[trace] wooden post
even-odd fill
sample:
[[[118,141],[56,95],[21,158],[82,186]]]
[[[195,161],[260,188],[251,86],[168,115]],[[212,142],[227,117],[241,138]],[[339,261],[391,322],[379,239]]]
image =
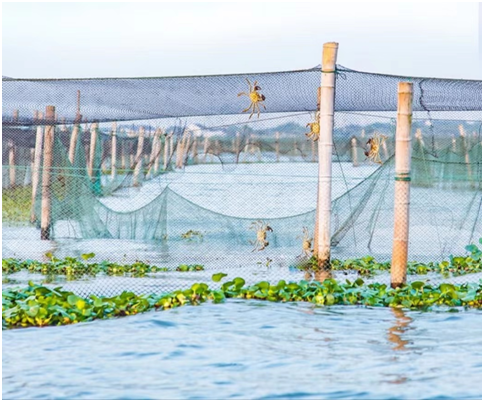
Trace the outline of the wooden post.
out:
[[[457,150],[456,139],[454,135],[452,135],[452,152],[456,153]]]
[[[16,175],[15,154],[15,146],[13,140],[9,139],[8,142],[8,150],[9,172],[9,184],[12,188],[16,186]]]
[[[165,132],[164,139],[164,146],[163,165],[163,170],[166,171],[167,169],[169,157],[169,135],[166,133]]]
[[[18,122],[19,116],[19,111],[20,110],[16,109],[14,110],[13,111],[13,122],[16,122],[14,123]]]
[[[384,159],[383,161],[384,163],[387,159],[388,161],[389,156],[388,149],[386,141],[383,141],[382,143],[383,155]]]
[[[41,240],[50,240],[51,232],[51,173],[53,162],[54,130],[56,126],[48,124],[45,128],[44,149],[42,181],[41,219]],[[55,106],[46,106],[45,120],[49,123],[54,123],[55,115]]]
[[[117,123],[113,121],[112,125],[112,129],[111,150],[111,179],[114,181],[116,178],[117,152]]]
[[[193,162],[194,164],[198,164],[198,137],[194,135],[192,147],[192,152]]]
[[[40,174],[42,158],[43,143],[44,129],[42,125],[37,125],[36,138],[34,154],[34,163],[32,173],[32,192],[31,215],[31,222],[34,223],[37,219],[35,212],[35,206],[40,178]],[[43,112],[37,112],[37,119],[42,121],[43,117]]]
[[[207,136],[205,136],[204,143],[204,149],[203,154],[204,152],[203,162],[206,163],[207,154],[209,146],[209,137]]]
[[[162,131],[159,127],[155,132],[154,137],[154,142],[157,146],[154,146],[155,151],[154,152],[154,161],[152,161],[153,165],[154,176],[158,175],[159,173],[159,167],[161,148],[161,139]]]
[[[359,166],[358,159],[358,152],[357,139],[356,137],[352,137],[351,142],[351,149],[352,157],[353,167],[355,167]]]
[[[467,143],[466,138],[466,133],[464,128],[462,124],[460,125],[459,126],[459,133],[461,138],[462,150],[462,151],[464,155],[464,159],[467,169],[468,178],[472,186],[472,169],[469,156]]]
[[[412,111],[413,84],[409,82],[400,82],[398,86],[398,102],[396,134],[395,165],[394,227],[393,248],[392,252],[391,275],[391,284],[392,288],[402,287],[406,283],[408,251],[409,219],[410,191],[411,151],[411,133]]]
[[[95,149],[96,149],[97,135],[98,123],[94,122],[96,123],[92,123],[91,128],[90,149],[89,154],[88,173],[89,177],[93,177]]]
[[[324,44],[322,62],[321,93],[320,116],[320,136],[318,142],[319,167],[318,172],[318,190],[316,214],[317,220],[318,243],[314,245],[314,253],[317,258],[318,262],[319,271],[315,273],[315,279],[320,281],[331,277],[331,185],[333,136],[334,114],[335,74],[336,61],[337,57],[338,43],[333,42]]]
[[[143,156],[142,156],[144,141],[144,127],[141,126],[139,129],[139,135],[138,139],[137,150],[135,158],[135,165],[133,181],[133,186],[137,187],[138,186],[140,185],[140,175],[142,171],[143,163]]]

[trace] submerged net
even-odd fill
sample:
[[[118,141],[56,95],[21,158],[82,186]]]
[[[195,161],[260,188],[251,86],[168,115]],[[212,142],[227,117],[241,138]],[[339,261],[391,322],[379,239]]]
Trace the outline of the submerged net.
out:
[[[227,271],[233,275],[275,278],[302,277],[302,273],[291,268],[304,256],[303,241],[314,236],[317,181],[317,143],[309,138],[317,104],[320,68],[293,72],[197,77],[130,79],[52,80],[3,80],[4,103],[2,155],[3,165],[3,256],[43,260],[45,252],[52,251],[59,257],[95,252],[95,259],[125,262],[143,261],[160,266],[176,267],[181,264],[203,264],[207,271]],[[339,66],[337,72],[333,160],[332,257],[340,260],[371,255],[381,262],[391,259],[393,233],[395,113],[398,81],[414,81],[414,105],[409,259],[423,262],[436,261],[465,253],[464,246],[477,242],[481,236],[482,192],[481,81],[408,78],[356,72]],[[51,241],[40,241],[40,226],[43,164],[41,152],[36,163],[35,148],[49,122],[37,113],[49,105],[56,105],[53,163],[51,170]],[[240,113],[251,101],[237,93],[248,90],[247,78],[252,84],[257,80],[267,101],[259,116]],[[369,162],[364,153],[367,140],[378,133],[387,137],[380,151],[382,165]],[[274,230],[267,233],[268,246],[259,251],[256,228],[267,224]],[[166,274],[156,286],[178,286],[180,279]],[[120,279],[109,278],[99,293],[120,285]],[[201,273],[184,281],[199,280]],[[81,95],[81,102],[76,104],[77,90]]]

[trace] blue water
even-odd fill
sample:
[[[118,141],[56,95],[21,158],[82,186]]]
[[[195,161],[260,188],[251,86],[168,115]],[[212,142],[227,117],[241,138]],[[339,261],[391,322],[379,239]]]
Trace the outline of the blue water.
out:
[[[304,303],[276,303],[241,300],[232,300],[218,305],[209,303],[194,307],[188,306],[166,311],[152,312],[135,316],[59,327],[35,328],[3,331],[3,399],[146,399],[274,399],[278,398],[315,399],[482,399],[482,311],[440,312],[404,312],[387,308],[368,308],[344,306],[318,307]]]

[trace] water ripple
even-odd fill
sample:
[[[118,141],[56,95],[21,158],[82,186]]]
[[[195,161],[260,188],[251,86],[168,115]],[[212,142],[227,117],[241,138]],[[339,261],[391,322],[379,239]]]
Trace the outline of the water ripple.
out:
[[[304,303],[281,304],[257,301],[232,300],[222,304],[207,304],[63,327],[34,328],[3,331],[3,399],[352,399],[480,399],[482,383],[482,315],[479,311],[423,313],[388,309],[344,306],[318,307]]]

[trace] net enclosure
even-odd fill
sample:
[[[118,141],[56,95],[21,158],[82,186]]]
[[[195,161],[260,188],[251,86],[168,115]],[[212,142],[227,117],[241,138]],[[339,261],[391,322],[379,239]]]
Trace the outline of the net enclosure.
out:
[[[143,291],[161,287],[168,288],[208,278],[215,270],[255,280],[303,278],[297,264],[310,257],[314,234],[318,171],[318,91],[321,81],[321,66],[305,70],[279,72],[183,77],[65,79],[25,79],[3,78],[2,151],[2,179],[3,258],[46,260],[93,253],[92,261],[110,261],[122,264],[144,263],[167,269],[144,278],[110,277],[70,281],[64,286],[85,287],[86,291],[102,293],[127,288]],[[332,258],[342,261],[370,256],[380,262],[389,261],[392,254],[397,84],[405,80],[413,83],[412,151],[409,260],[426,263],[466,254],[465,246],[478,243],[482,224],[482,186],[481,81],[396,76],[355,71],[340,65],[336,67],[331,226]],[[42,199],[49,195],[48,240],[41,240],[42,217],[45,213]],[[376,158],[368,158],[368,139],[382,138]],[[4,286],[27,279],[22,272],[13,274]],[[179,266],[203,266],[198,272],[180,272]],[[476,281],[481,274],[455,278],[459,281]],[[440,280],[429,274],[427,280]]]

